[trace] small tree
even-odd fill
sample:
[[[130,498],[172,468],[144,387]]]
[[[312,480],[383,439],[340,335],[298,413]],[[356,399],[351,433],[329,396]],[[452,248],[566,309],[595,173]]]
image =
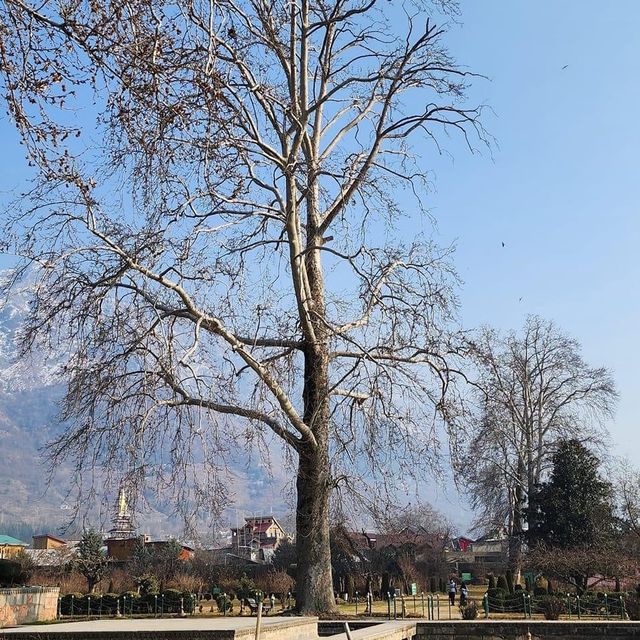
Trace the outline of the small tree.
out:
[[[109,563],[103,551],[103,540],[100,534],[92,529],[84,531],[77,548],[77,554],[73,564],[77,571],[87,579],[87,591],[92,594],[98,582],[107,574]]]
[[[554,594],[552,579],[570,585],[578,594],[582,594],[587,588],[590,581],[596,577],[599,582],[612,579],[631,578],[637,576],[637,562],[622,550],[614,546],[601,548],[596,547],[568,548],[551,547],[541,544],[530,551],[527,555],[527,565],[534,570],[541,572],[548,578],[547,593]]]
[[[163,585],[174,577],[180,568],[182,562],[179,558],[181,547],[177,540],[171,539],[161,544],[148,545],[140,541],[135,547],[130,560],[128,568],[137,581],[146,580],[149,576],[153,576]]]
[[[274,594],[283,603],[287,594],[293,590],[295,583],[292,577],[286,571],[271,571],[256,579],[256,585],[266,594]]]
[[[244,605],[244,600],[254,596],[257,589],[256,585],[252,579],[248,578],[246,574],[243,574],[237,584],[236,590],[237,596],[240,601],[240,611],[242,612]]]
[[[295,575],[297,562],[297,558],[296,545],[292,542],[288,540],[283,540],[278,546],[273,554],[272,563],[273,567],[278,570],[282,570],[286,571],[292,575]]]

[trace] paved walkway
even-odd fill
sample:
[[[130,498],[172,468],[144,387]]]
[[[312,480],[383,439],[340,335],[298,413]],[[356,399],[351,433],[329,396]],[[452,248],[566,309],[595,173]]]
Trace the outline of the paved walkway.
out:
[[[256,625],[256,617],[225,617],[205,618],[190,617],[184,618],[124,619],[94,620],[75,622],[65,622],[48,625],[28,625],[0,630],[0,637],[3,633],[8,636],[13,634],[76,633],[89,632],[93,633],[175,631],[245,631],[254,630]],[[317,618],[265,616],[262,620],[262,629],[266,630],[275,627],[297,627],[317,623]]]

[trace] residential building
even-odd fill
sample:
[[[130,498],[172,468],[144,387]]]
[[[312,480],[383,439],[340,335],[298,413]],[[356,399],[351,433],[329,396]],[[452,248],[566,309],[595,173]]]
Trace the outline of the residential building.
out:
[[[61,549],[67,547],[67,541],[59,537],[48,534],[41,534],[32,536],[32,549],[36,550],[57,549]]]
[[[0,534],[0,559],[9,559],[13,558],[28,547],[28,544],[17,539],[11,536]]]
[[[231,529],[231,548],[236,555],[253,560],[269,561],[274,551],[282,541],[291,539],[275,517],[271,516],[245,517],[245,522],[243,526]]]
[[[184,544],[178,543],[180,548],[178,555],[178,560],[188,560],[192,558],[195,552],[194,548]],[[148,541],[148,540],[144,542],[145,549],[147,546],[152,550],[160,550],[165,547],[173,541],[167,540]]]

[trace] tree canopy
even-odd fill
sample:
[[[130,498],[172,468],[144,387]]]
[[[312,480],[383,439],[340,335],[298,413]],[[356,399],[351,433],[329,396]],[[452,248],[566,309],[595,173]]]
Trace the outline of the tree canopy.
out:
[[[584,360],[579,343],[565,333],[554,323],[537,316],[528,316],[522,330],[502,334],[490,328],[483,329],[470,341],[473,392],[468,411],[457,417],[454,457],[461,488],[469,494],[473,508],[480,514],[476,524],[487,531],[504,525],[511,537],[510,559],[513,569],[519,565],[521,539],[526,526],[525,508],[532,493],[551,468],[553,455],[561,440],[578,437],[596,443],[601,442],[603,421],[612,416],[618,398],[610,371],[602,367],[592,367]]]
[[[109,564],[105,553],[103,550],[103,540],[101,535],[93,529],[89,529],[84,531],[76,549],[76,554],[73,563],[78,572],[82,574],[87,580],[88,593],[93,593],[94,588],[98,583],[107,573]]]
[[[561,442],[553,458],[553,467],[549,479],[539,485],[530,498],[527,514],[529,525],[527,536],[530,547],[540,543],[559,548],[582,548],[601,545],[611,541],[616,531],[616,519],[614,515],[614,500],[611,483],[602,479],[599,472],[600,460],[579,440],[567,440]]]

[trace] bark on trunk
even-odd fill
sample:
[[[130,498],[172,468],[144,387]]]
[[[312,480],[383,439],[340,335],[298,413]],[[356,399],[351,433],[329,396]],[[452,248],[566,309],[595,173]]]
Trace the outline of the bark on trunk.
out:
[[[516,487],[512,529],[508,544],[508,566],[514,577],[515,582],[518,583],[520,579],[522,560],[523,531],[524,505],[524,498],[521,486]]]
[[[300,455],[297,482],[297,540],[297,568],[296,599],[299,612],[304,614],[330,613],[336,610],[333,588],[329,539],[329,476],[328,453],[324,446],[311,455],[304,453]]]

